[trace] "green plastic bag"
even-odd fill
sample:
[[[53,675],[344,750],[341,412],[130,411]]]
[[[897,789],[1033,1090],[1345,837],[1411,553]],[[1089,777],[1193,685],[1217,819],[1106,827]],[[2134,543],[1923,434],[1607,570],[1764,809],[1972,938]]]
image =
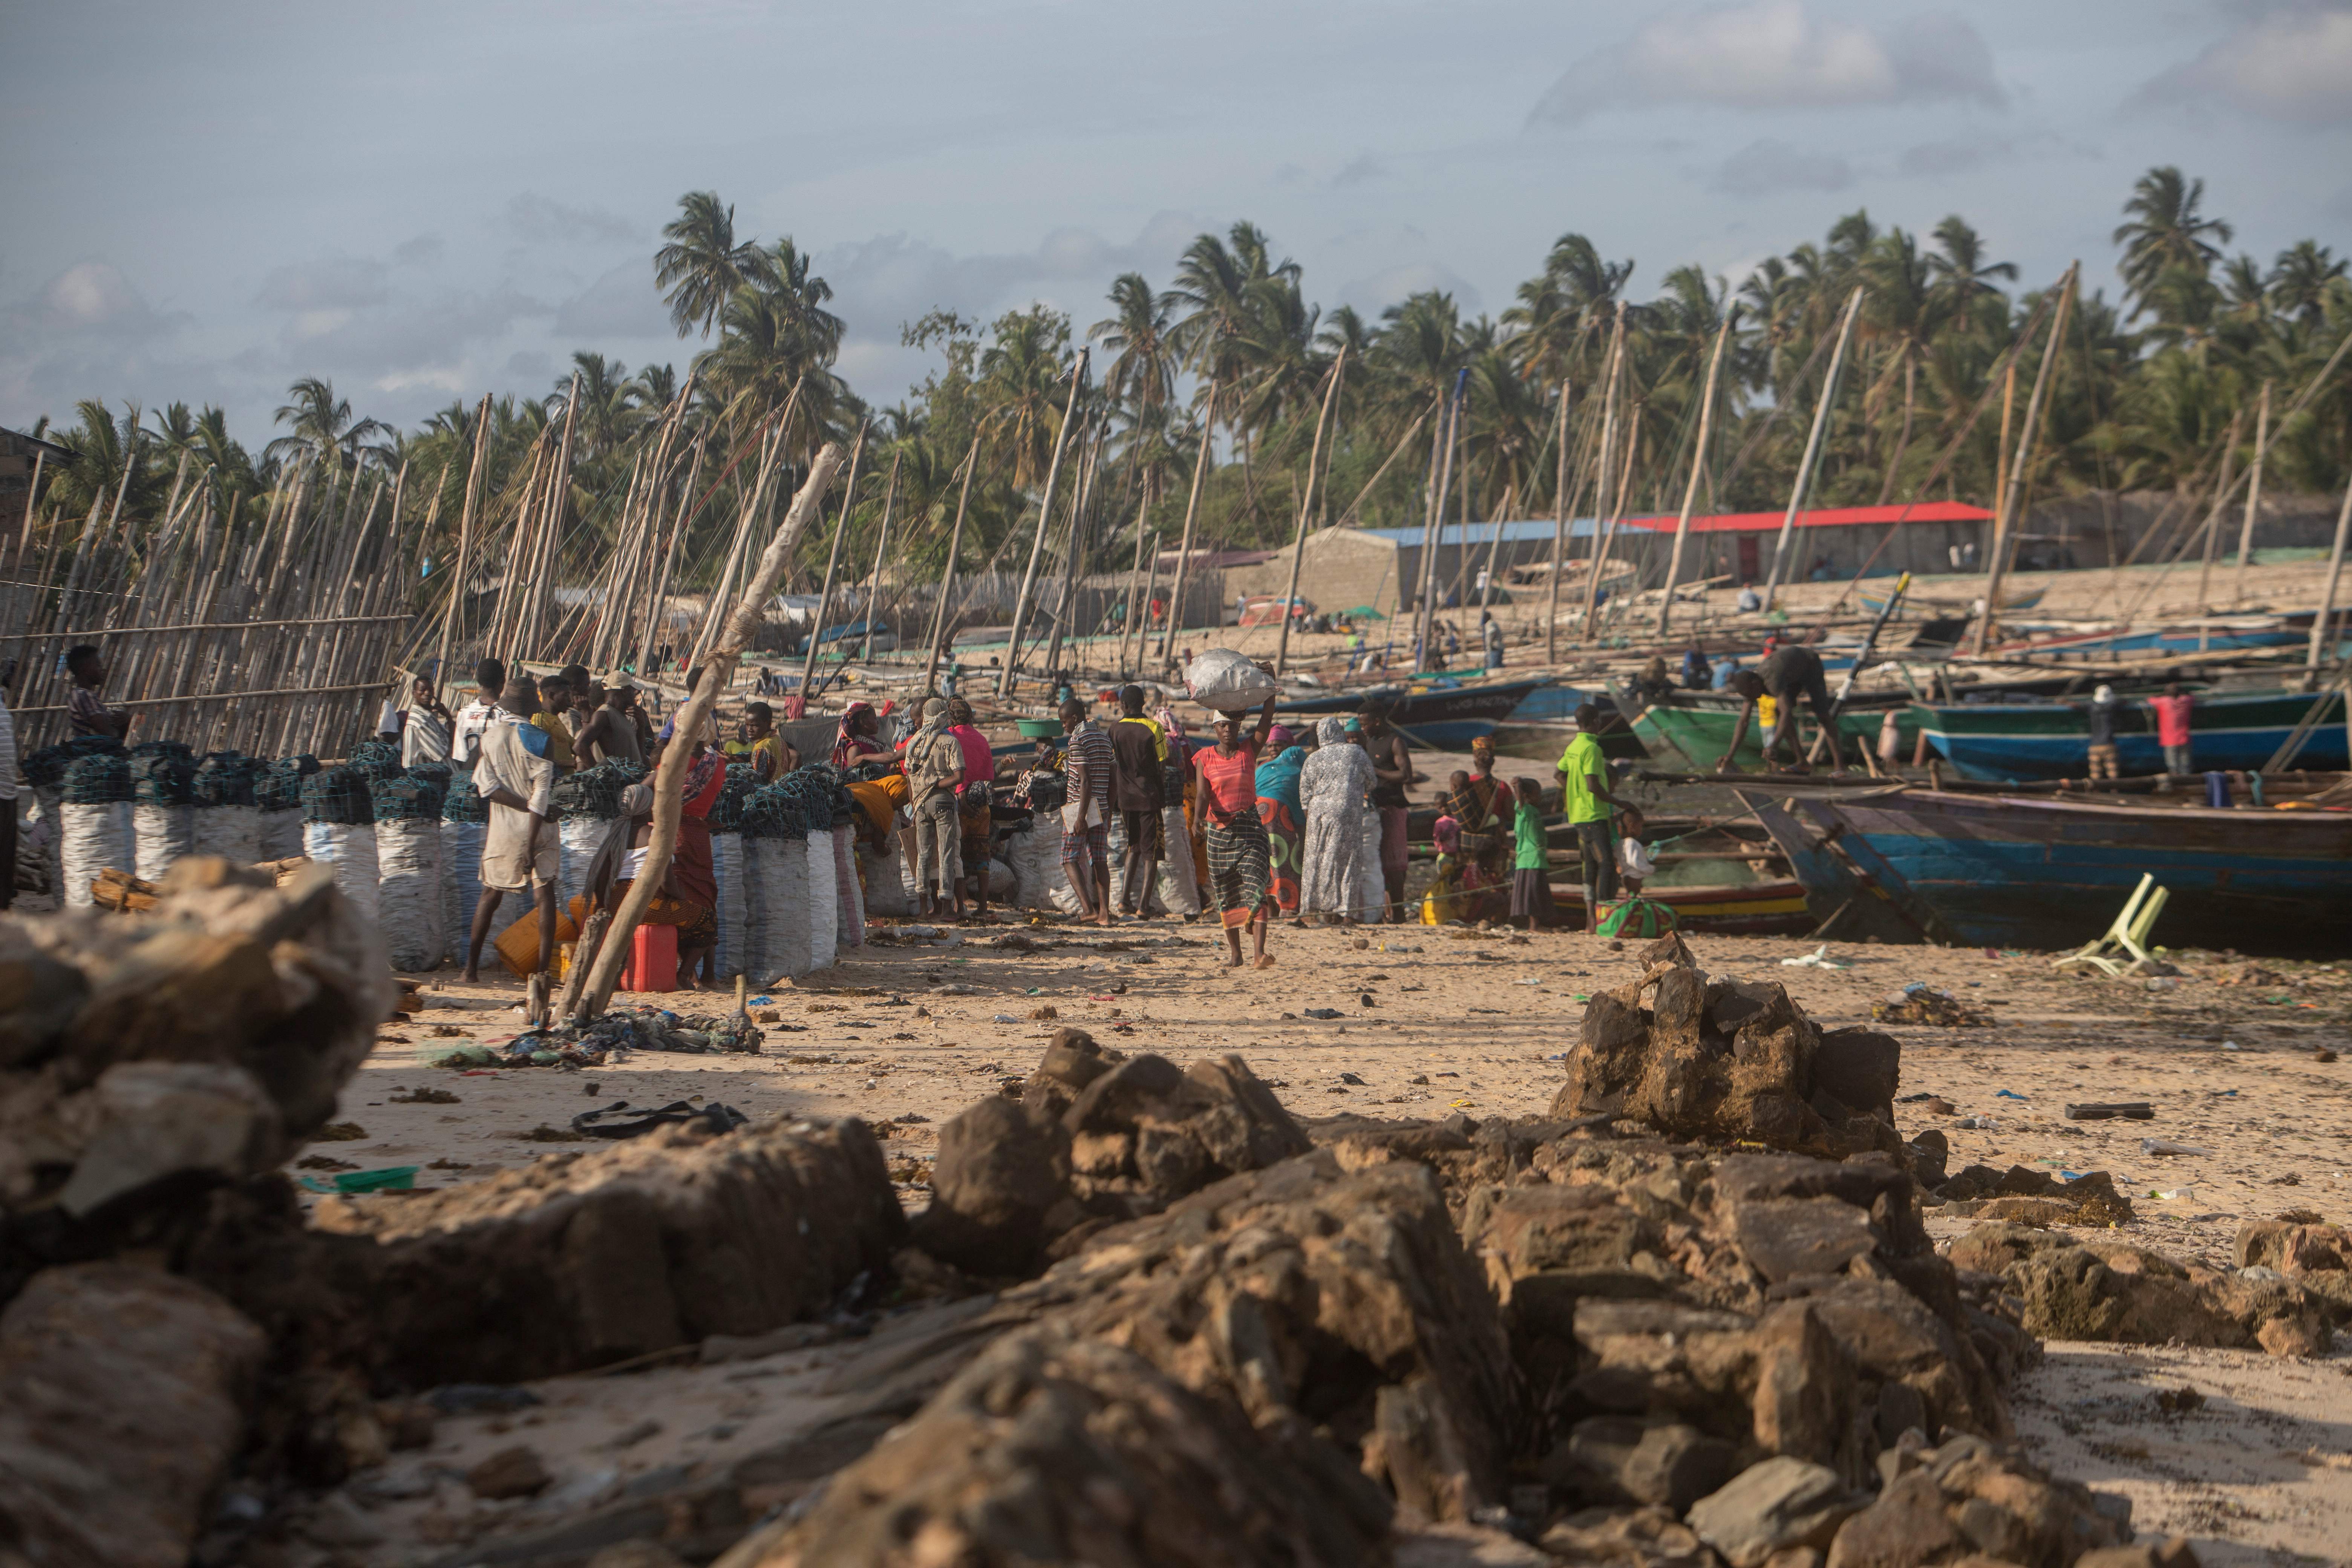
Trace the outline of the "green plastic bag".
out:
[[[1646,939],[1654,938],[1677,929],[1678,920],[1670,906],[1636,895],[1623,901],[1601,918],[1596,934],[1609,938],[1630,937]]]

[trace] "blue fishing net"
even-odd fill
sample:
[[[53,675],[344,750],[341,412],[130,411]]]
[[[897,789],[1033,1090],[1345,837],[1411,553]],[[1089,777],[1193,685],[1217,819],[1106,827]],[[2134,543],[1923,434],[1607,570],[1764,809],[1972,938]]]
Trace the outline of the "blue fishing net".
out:
[[[171,806],[191,805],[196,766],[184,746],[175,752],[161,748],[178,745],[174,742],[160,742],[157,749],[133,748],[129,760],[133,784],[133,798],[142,805]]]
[[[131,801],[133,797],[133,777],[129,759],[119,752],[98,752],[82,755],[66,769],[62,783],[61,798],[65,803],[81,805],[102,805]]]
[[[445,822],[481,824],[488,821],[488,807],[478,793],[471,773],[453,771],[445,793],[442,817]]]
[[[377,822],[438,819],[443,808],[443,790],[434,780],[413,773],[403,773],[393,777],[372,780],[369,785],[373,819]]]
[[[610,820],[621,815],[620,796],[627,785],[645,781],[649,774],[642,764],[623,759],[612,759],[562,778],[552,789],[551,801],[559,820],[592,819]]]
[[[740,829],[745,837],[806,840],[811,828],[798,793],[781,781],[756,789],[744,803]]]
[[[257,775],[263,765],[259,761],[232,750],[208,753],[196,769],[193,784],[194,802],[200,806],[255,805]]]
[[[738,833],[741,831],[742,815],[750,797],[761,787],[755,767],[748,763],[737,763],[727,766],[719,793],[706,817],[707,826],[712,833]]]
[[[324,768],[302,781],[300,795],[304,822],[350,825],[371,824],[374,819],[373,803],[370,792],[371,780],[363,770],[348,766]]]
[[[28,782],[38,788],[61,785],[69,768],[83,758],[95,755],[124,755],[120,739],[110,736],[84,736],[29,752],[21,757],[18,763]]]
[[[265,811],[299,809],[301,805],[304,781],[320,771],[320,764],[316,757],[306,753],[270,761],[255,777],[255,804]]]

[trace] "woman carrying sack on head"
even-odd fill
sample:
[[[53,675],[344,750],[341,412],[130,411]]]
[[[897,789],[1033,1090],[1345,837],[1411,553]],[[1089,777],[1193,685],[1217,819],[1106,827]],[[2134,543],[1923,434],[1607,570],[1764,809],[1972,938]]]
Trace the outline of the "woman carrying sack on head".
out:
[[[1265,827],[1256,810],[1255,777],[1257,759],[1271,731],[1276,698],[1268,695],[1253,731],[1244,738],[1241,714],[1221,714],[1215,723],[1216,743],[1195,755],[1194,814],[1203,831],[1212,891],[1228,946],[1230,967],[1244,964],[1241,932],[1244,925],[1253,927],[1255,967],[1270,968],[1273,961],[1265,950],[1267,929],[1276,906],[1270,891],[1270,850]]]

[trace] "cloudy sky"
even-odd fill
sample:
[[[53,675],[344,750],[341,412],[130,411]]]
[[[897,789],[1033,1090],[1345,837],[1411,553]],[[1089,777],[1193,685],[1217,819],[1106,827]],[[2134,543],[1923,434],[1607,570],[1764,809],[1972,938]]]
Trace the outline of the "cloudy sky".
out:
[[[1851,0],[1660,5],[1563,0],[1199,0],[1181,7],[1037,0],[912,0],[851,5],[719,0],[402,0],[391,5],[11,0],[0,37],[0,425],[70,416],[75,399],[218,402],[254,445],[293,376],[324,374],[363,412],[411,424],[456,397],[549,390],[574,348],[683,365],[694,351],[667,329],[648,259],[680,192],[712,187],[736,205],[739,234],[792,237],[814,254],[850,329],[842,368],[865,396],[895,402],[926,368],[898,327],[936,305],[982,317],[1042,299],[1090,324],[1111,277],[1133,268],[1161,285],[1192,235],[1248,217],[1304,265],[1310,298],[1371,312],[1418,288],[1450,289],[1467,311],[1499,312],[1564,230],[1639,262],[1637,294],[1685,259],[1734,278],[1862,205],[1878,221],[1924,229],[1958,211],[2036,283],[2078,257],[2112,288],[2110,229],[2136,176],[2168,162],[2208,181],[2208,205],[2262,258],[2305,236],[2352,249],[2352,0],[1977,0],[1963,8]]]

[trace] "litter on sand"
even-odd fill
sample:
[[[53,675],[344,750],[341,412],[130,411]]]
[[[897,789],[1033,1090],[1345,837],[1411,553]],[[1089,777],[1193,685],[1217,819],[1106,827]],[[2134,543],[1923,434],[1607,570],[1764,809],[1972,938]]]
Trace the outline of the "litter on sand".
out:
[[[2063,1116],[2074,1121],[2095,1121],[2118,1119],[2152,1120],[2154,1115],[2152,1105],[2147,1102],[2096,1102],[2078,1104],[2066,1104]]]
[[[1781,960],[1781,965],[1791,967],[1812,967],[1829,970],[1844,970],[1853,967],[1850,963],[1827,957],[1827,943],[1822,943],[1811,953]]]
[[[2158,1138],[2142,1139],[2141,1147],[2143,1153],[2153,1155],[2186,1155],[2198,1156],[2210,1155],[2211,1151],[2202,1147]]]

